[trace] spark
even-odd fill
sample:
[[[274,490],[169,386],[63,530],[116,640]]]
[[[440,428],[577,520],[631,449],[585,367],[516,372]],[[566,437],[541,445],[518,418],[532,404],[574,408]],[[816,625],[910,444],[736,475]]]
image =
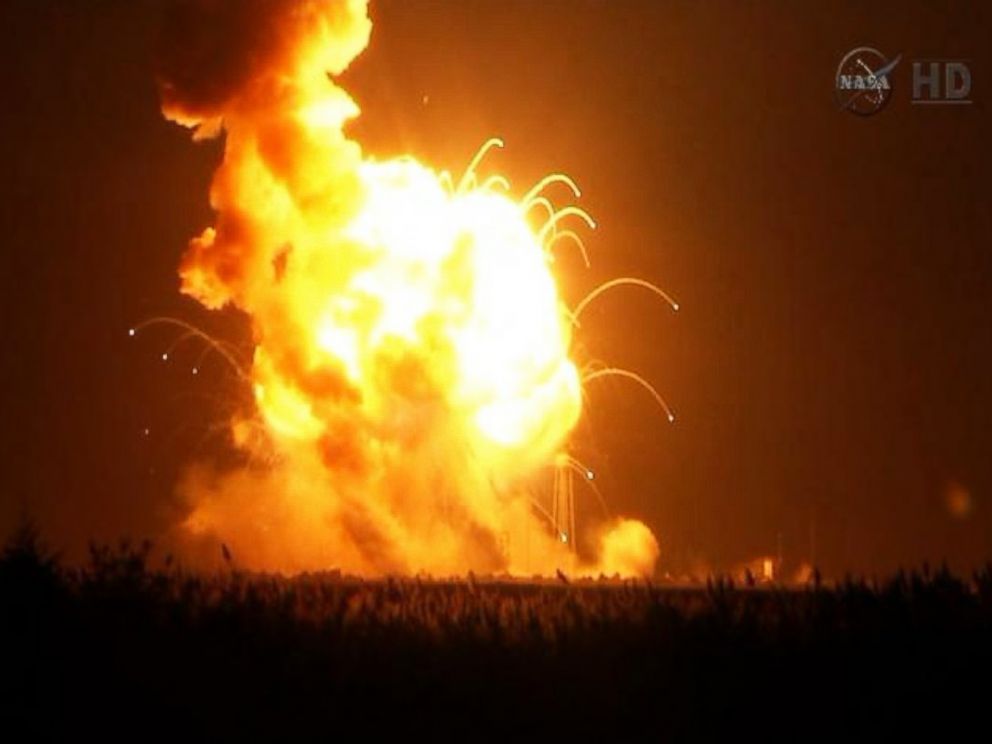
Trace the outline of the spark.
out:
[[[579,475],[594,494],[603,513],[604,517],[609,518],[611,515],[610,510],[602,493],[597,486],[593,483],[594,477],[594,472],[576,458],[566,453],[564,453],[564,465]]]
[[[180,319],[164,316],[151,318],[143,322],[133,329],[131,335],[144,328],[159,325],[179,327],[183,332],[169,347],[161,356],[163,361],[167,361],[170,355],[178,346],[186,341],[194,339],[202,341],[205,345],[204,351],[200,355],[201,360],[206,352],[213,351],[220,355],[230,366],[240,379],[247,381],[250,377],[244,366],[236,356],[237,351],[233,345],[217,339],[189,323]],[[194,367],[193,374],[198,374],[199,361]]]
[[[570,239],[577,246],[587,269],[591,266],[590,260],[584,243],[576,232],[566,229],[567,230],[556,231],[554,235],[547,241],[545,248],[549,251],[555,243],[562,239]]]
[[[458,185],[456,193],[463,194],[475,187],[476,181],[475,170],[481,163],[488,151],[494,147],[500,149],[504,148],[504,143],[502,139],[494,137],[487,140],[480,148],[470,162],[463,175]]]
[[[590,229],[596,229],[596,224],[592,217],[584,210],[575,206],[568,206],[556,212],[542,227],[538,233],[538,239],[540,243],[544,244],[548,238],[548,234],[553,232],[559,222],[567,217],[572,216],[578,217],[584,221]]]
[[[658,392],[655,387],[639,374],[622,368],[612,367],[596,370],[586,374],[582,379],[583,385],[596,380],[611,376],[615,376],[629,379],[637,383],[649,392],[664,412],[669,422],[672,423],[675,421],[675,416],[668,404]]]
[[[634,277],[621,277],[603,283],[590,292],[575,308],[571,314],[574,322],[578,327],[581,314],[590,303],[606,292],[614,288],[627,285],[641,287],[647,289],[660,297],[676,312],[680,309],[679,304],[660,288],[645,280]]]
[[[594,476],[593,471],[575,457],[566,452],[560,452],[555,459],[556,477],[563,471],[570,471],[579,475],[596,498],[603,515],[607,519],[611,518],[611,513],[605,498],[602,493],[593,482]]]
[[[526,214],[535,207],[541,207],[547,212],[547,221],[551,222],[550,237],[545,236],[543,243],[546,253],[550,258],[552,246],[561,238],[568,238],[577,245],[587,269],[590,265],[589,258],[584,243],[576,232],[568,229],[558,231],[556,216],[558,212],[551,201],[543,196],[536,196],[521,207],[523,213]]]
[[[547,197],[541,196],[537,196],[528,202],[521,204],[521,210],[525,215],[535,207],[539,206],[544,208],[547,213],[548,219],[552,218],[556,212],[552,202]]]
[[[545,517],[552,530],[556,528],[556,524],[553,515],[541,504],[536,499],[530,498],[530,504]]]
[[[501,175],[496,174],[488,177],[479,187],[479,191],[494,191],[497,187],[501,189],[505,192],[509,192],[511,187],[507,178]]]
[[[555,183],[562,183],[569,187],[575,198],[581,198],[581,192],[578,186],[569,176],[559,173],[554,173],[546,176],[539,180],[524,196],[521,200],[521,202],[527,210],[531,201],[546,188]]]

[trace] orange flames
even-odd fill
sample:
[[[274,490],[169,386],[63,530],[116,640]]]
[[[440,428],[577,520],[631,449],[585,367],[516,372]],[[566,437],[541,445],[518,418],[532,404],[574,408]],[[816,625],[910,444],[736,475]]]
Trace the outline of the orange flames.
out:
[[[364,574],[485,571],[533,574],[571,567],[572,556],[532,503],[533,478],[553,463],[581,413],[581,381],[569,353],[572,322],[550,270],[548,251],[566,219],[590,219],[574,206],[556,212],[542,191],[575,186],[564,176],[551,176],[519,202],[508,197],[505,179],[477,179],[478,156],[459,183],[409,158],[378,162],[366,157],[342,129],[360,110],[346,93],[331,82],[366,45],[371,27],[363,2],[268,3],[251,1],[179,19],[173,31],[187,31],[206,51],[199,55],[189,36],[164,63],[161,84],[164,114],[203,137],[225,132],[225,154],[210,191],[217,223],[192,241],[181,265],[182,290],[209,308],[234,305],[250,316],[256,346],[249,371],[257,411],[231,423],[236,445],[261,455],[252,466],[221,473],[203,464],[191,468],[181,487],[193,508],[183,527],[189,538],[224,541],[245,567],[285,571],[335,567]],[[584,568],[634,575],[652,571],[658,544],[645,525],[625,519],[603,537],[602,562]],[[264,29],[241,40],[227,37],[248,27]],[[532,222],[540,209],[549,216],[540,227]]]

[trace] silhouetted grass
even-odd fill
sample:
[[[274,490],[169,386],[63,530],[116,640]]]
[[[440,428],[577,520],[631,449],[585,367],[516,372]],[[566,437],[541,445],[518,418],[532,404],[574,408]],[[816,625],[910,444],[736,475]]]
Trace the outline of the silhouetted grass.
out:
[[[25,528],[7,546],[0,561],[0,629],[5,719],[25,722],[35,734],[90,731],[148,735],[361,738],[388,731],[409,735],[431,729],[472,740],[502,733],[515,736],[636,734],[674,738],[722,736],[757,726],[765,733],[806,739],[831,730],[884,735],[938,719],[943,725],[982,718],[988,692],[985,680],[992,654],[992,575],[988,566],[965,583],[943,570],[900,574],[877,586],[852,579],[831,588],[738,588],[719,578],[697,588],[656,587],[643,582],[527,583],[489,581],[357,580],[329,574],[282,578],[246,574],[196,575],[175,567],[149,570],[150,544],[94,547],[86,569],[66,569],[40,547],[36,533]]]

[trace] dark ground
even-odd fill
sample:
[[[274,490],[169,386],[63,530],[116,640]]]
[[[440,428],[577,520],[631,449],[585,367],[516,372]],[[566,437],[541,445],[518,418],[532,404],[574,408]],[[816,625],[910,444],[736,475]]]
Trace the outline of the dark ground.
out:
[[[835,732],[849,738],[881,738],[936,722],[945,730],[984,723],[988,689],[984,679],[992,657],[992,575],[987,568],[965,583],[942,571],[898,575],[880,585],[862,581],[794,588],[737,588],[721,580],[694,588],[657,587],[641,583],[517,583],[488,581],[360,580],[328,574],[285,579],[242,575],[196,576],[173,566],[152,570],[150,546],[93,549],[89,568],[69,571],[45,553],[29,530],[21,533],[0,559],[0,636],[3,683],[0,710],[8,728],[17,720],[32,738],[63,735],[151,736],[352,739],[391,733],[409,738],[426,731],[469,740],[499,736],[573,738],[738,738],[749,733],[808,741]]]

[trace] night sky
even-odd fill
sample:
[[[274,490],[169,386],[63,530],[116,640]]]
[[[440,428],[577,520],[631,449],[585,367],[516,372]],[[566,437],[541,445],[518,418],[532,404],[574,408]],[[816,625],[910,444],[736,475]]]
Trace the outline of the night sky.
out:
[[[595,384],[575,443],[616,511],[644,518],[660,537],[662,567],[725,566],[782,548],[788,562],[814,558],[828,571],[883,571],[928,559],[965,569],[992,555],[992,236],[988,91],[992,10],[980,3],[903,3],[429,2],[372,3],[373,41],[340,80],[364,111],[348,131],[374,156],[410,155],[459,173],[484,140],[500,135],[508,146],[489,163],[521,187],[554,169],[574,176],[600,229],[588,237],[592,269],[563,249],[556,272],[571,303],[602,280],[631,274],[670,290],[683,308],[675,315],[647,293],[624,289],[591,307],[578,336],[578,360],[597,359],[639,371],[654,383],[678,413],[669,426],[642,391],[619,380]],[[21,1],[0,5],[0,39],[5,101],[0,109],[3,339],[0,469],[0,529],[30,514],[54,544],[77,556],[89,539],[155,536],[182,514],[172,492],[178,471],[192,459],[225,457],[223,423],[244,392],[215,359],[194,377],[195,348],[161,359],[172,337],[165,330],[129,338],[127,329],[154,315],[178,315],[248,349],[246,322],[235,313],[211,314],[179,295],[176,267],[188,239],[212,221],[206,194],[222,150],[219,141],[198,144],[160,115],[153,63],[161,3]],[[889,105],[875,116],[859,117],[837,109],[832,78],[843,54],[861,44],[902,56]],[[911,62],[923,58],[965,59],[971,69],[973,106],[910,106]],[[945,496],[954,487],[971,495],[971,512],[955,518]]]

